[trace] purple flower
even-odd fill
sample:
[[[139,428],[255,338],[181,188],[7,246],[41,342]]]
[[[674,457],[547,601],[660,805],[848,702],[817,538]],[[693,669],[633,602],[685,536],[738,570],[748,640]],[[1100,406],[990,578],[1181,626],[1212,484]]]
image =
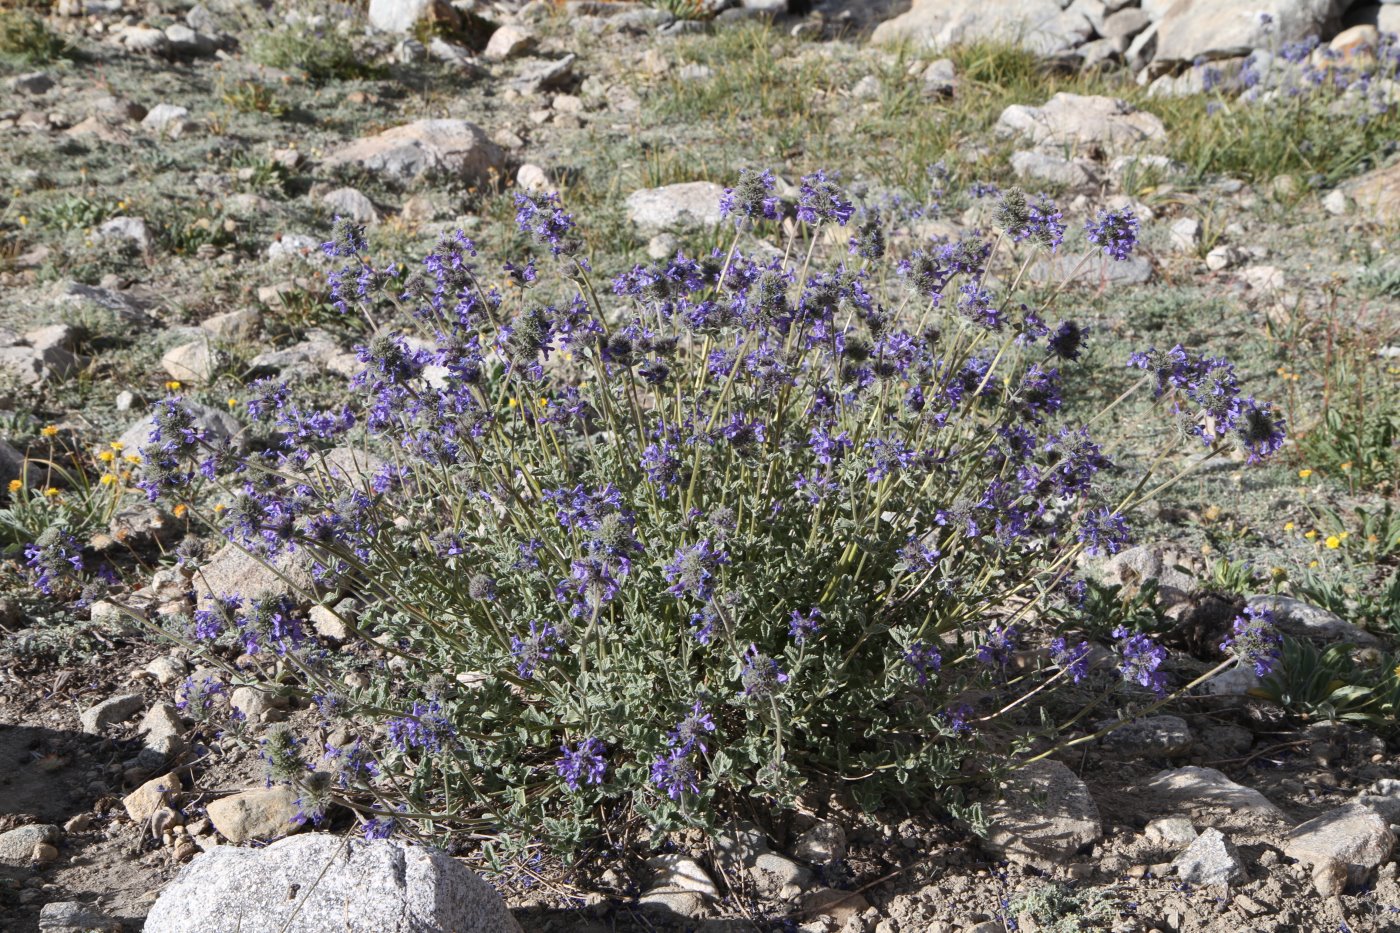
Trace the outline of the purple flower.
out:
[[[42,533],[35,542],[26,546],[24,552],[27,565],[35,575],[35,586],[45,595],[53,595],[55,585],[64,578],[82,572],[84,565],[80,545],[75,537],[65,531],[56,531]]]
[[[716,725],[712,716],[703,709],[702,701],[697,699],[688,713],[668,735],[668,743],[684,754],[688,754],[697,747],[702,753],[708,753],[708,748],[705,742],[705,734],[716,732]]]
[[[1077,534],[1078,540],[1086,545],[1086,552],[1092,556],[1117,553],[1130,540],[1130,530],[1123,515],[1104,507],[1099,507],[1086,513],[1082,520]]]
[[[754,220],[761,218],[777,221],[779,199],[771,194],[775,185],[775,180],[770,170],[758,172],[746,168],[740,170],[739,179],[734,187],[725,189],[720,199],[721,218],[733,215],[736,226],[742,224],[745,219]]]
[[[1160,696],[1166,692],[1166,674],[1159,669],[1166,659],[1167,651],[1144,634],[1131,632],[1120,625],[1112,631],[1113,637],[1119,640],[1116,645],[1120,658],[1119,671],[1126,681],[1135,682]]]
[[[1009,663],[1015,650],[1018,646],[1019,636],[1018,628],[1014,625],[1002,627],[993,625],[986,635],[976,651],[977,660],[983,664],[999,668],[1004,667]]]
[[[805,223],[816,224],[825,221],[833,221],[844,227],[854,212],[854,208],[840,187],[827,178],[824,171],[819,170],[812,174],[802,177],[797,212],[798,219]]]
[[[1051,660],[1054,665],[1067,673],[1073,683],[1079,683],[1088,675],[1090,644],[1086,641],[1081,641],[1078,645],[1070,646],[1062,636],[1051,642],[1050,648]]]
[[[384,816],[386,817],[374,817],[365,821],[362,826],[362,833],[365,840],[387,839],[391,836],[397,824],[395,818]]]
[[[1195,370],[1186,351],[1178,344],[1168,351],[1159,351],[1154,346],[1145,351],[1136,352],[1129,357],[1129,365],[1143,370],[1155,378],[1155,393],[1159,396],[1169,388],[1184,388],[1189,385]]]
[[[556,763],[557,772],[570,790],[576,791],[580,789],[582,784],[601,784],[605,776],[607,765],[604,755],[606,750],[604,745],[597,737],[588,737],[573,748],[561,744],[561,755]]]
[[[939,651],[931,645],[920,640],[911,644],[904,654],[903,659],[915,672],[918,686],[926,686],[930,678],[930,674],[938,672],[941,668],[942,657]]]
[[[769,695],[776,691],[780,685],[788,682],[789,677],[781,668],[777,660],[759,651],[752,642],[746,650],[740,676],[742,691],[745,696],[761,698]]]
[[[713,579],[720,566],[729,563],[729,556],[727,552],[713,548],[707,537],[691,547],[677,549],[674,559],[662,568],[668,582],[672,584],[667,591],[678,598],[689,594],[702,601],[708,601],[713,594]]]
[[[1243,614],[1234,620],[1231,634],[1220,645],[1221,650],[1232,654],[1242,662],[1251,666],[1259,677],[1265,677],[1273,670],[1281,656],[1282,637],[1276,627],[1274,615],[1270,610],[1247,606]]]
[[[518,675],[526,679],[533,679],[539,666],[549,660],[563,643],[563,639],[552,625],[531,620],[527,637],[511,636],[511,650],[517,661],[516,667]]]
[[[515,196],[517,211],[517,224],[521,232],[531,235],[536,241],[548,246],[552,254],[556,256],[574,252],[578,246],[577,242],[567,239],[574,226],[572,216],[563,212],[557,192],[539,197],[517,192]]]
[[[651,781],[674,801],[679,801],[685,792],[695,793],[699,791],[698,776],[695,765],[687,752],[679,748],[673,748],[654,759],[651,770]]]
[[[1047,340],[1047,347],[1053,354],[1062,359],[1069,360],[1078,360],[1087,331],[1074,321],[1064,321]]]
[[[1286,428],[1284,420],[1271,406],[1257,403],[1253,398],[1248,398],[1241,403],[1239,416],[1235,425],[1235,431],[1241,445],[1247,453],[1247,463],[1257,463],[1281,449],[1286,436]]]
[[[1137,242],[1139,223],[1130,207],[1115,211],[1099,211],[1095,220],[1087,223],[1085,229],[1086,235],[1090,242],[1100,246],[1105,254],[1118,261],[1127,260]]]
[[[713,608],[707,606],[692,614],[689,621],[692,636],[702,645],[707,645],[711,642],[718,617]]]
[[[797,644],[802,645],[807,638],[817,635],[820,631],[823,614],[819,608],[813,607],[804,615],[800,610],[793,610],[790,615],[789,624],[789,634]]]
[[[406,752],[415,747],[431,753],[443,752],[456,735],[455,727],[442,715],[442,707],[436,699],[425,704],[415,700],[404,717],[388,720],[387,733],[392,744],[401,752]]]

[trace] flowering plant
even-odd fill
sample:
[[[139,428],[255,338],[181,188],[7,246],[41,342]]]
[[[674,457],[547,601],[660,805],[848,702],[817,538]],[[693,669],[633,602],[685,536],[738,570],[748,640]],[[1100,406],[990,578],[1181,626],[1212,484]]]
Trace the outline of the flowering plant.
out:
[[[215,592],[178,634],[217,658],[221,646],[274,659],[344,739],[323,750],[280,739],[268,753],[304,790],[304,810],[314,818],[332,799],[357,811],[368,833],[383,834],[398,820],[445,830],[467,826],[511,838],[573,840],[601,824],[639,815],[653,830],[714,820],[746,795],[791,807],[808,786],[852,788],[864,802],[946,790],[995,765],[1035,723],[1020,720],[1028,696],[1103,674],[1150,700],[1169,686],[1160,649],[1141,633],[1116,631],[1118,663],[1096,671],[1088,644],[1045,629],[1045,604],[1075,598],[1079,557],[1116,553],[1129,538],[1128,512],[1184,474],[1108,499],[1098,481],[1110,460],[1087,426],[1067,421],[1059,374],[1080,356],[1086,328],[1018,301],[998,276],[1064,244],[1068,229],[1054,203],[1013,190],[1002,195],[996,235],[925,244],[894,263],[879,229],[824,172],[804,177],[796,205],[781,203],[770,173],[745,172],[722,204],[737,228],[729,252],[633,267],[599,290],[560,199],[517,195],[519,225],[543,250],[496,273],[463,234],[446,237],[406,281],[370,258],[361,230],[342,220],[327,248],[340,309],[382,324],[362,348],[351,401],[335,411],[303,408],[285,384],[256,384],[247,411],[278,432],[273,449],[241,457],[208,441],[176,400],[162,404],[144,460],[149,495],[217,503],[201,513],[237,546],[279,568],[300,561],[315,584],[274,599]],[[1174,348],[1133,358],[1185,428],[1213,456],[1236,442],[1255,460],[1278,449],[1283,425],[1270,408],[1241,395],[1230,364]],[[338,659],[318,650],[301,609],[325,591],[356,595],[357,614],[325,606],[383,666],[367,678],[341,678]],[[1099,214],[1087,227],[1088,256],[1128,257],[1139,229],[1130,211]],[[1254,667],[1271,655],[1253,620],[1232,641]],[[781,249],[760,237],[783,212],[795,221]],[[817,247],[851,223],[850,252],[826,257]],[[1008,704],[1028,668],[1043,668],[1037,689]],[[546,270],[563,285],[563,301],[537,299]]]

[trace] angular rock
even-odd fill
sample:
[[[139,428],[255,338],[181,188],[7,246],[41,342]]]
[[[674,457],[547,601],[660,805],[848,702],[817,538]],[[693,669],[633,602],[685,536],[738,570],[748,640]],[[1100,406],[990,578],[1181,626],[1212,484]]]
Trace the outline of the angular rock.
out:
[[[468,121],[455,119],[429,119],[394,127],[375,136],[358,139],[334,151],[324,162],[324,167],[356,166],[400,185],[432,177],[479,183],[503,172],[505,161],[504,151],[491,140],[480,127]]]
[[[1202,226],[1199,221],[1193,218],[1180,218],[1171,225],[1169,232],[1171,244],[1176,251],[1186,253],[1195,253],[1201,239]]]
[[[1380,643],[1377,637],[1331,612],[1287,596],[1261,594],[1250,597],[1247,602],[1250,607],[1267,610],[1273,613],[1276,625],[1283,632],[1292,636],[1326,642],[1344,641],[1359,646],[1372,646]]]
[[[219,354],[210,345],[208,340],[198,340],[173,347],[164,354],[161,359],[162,368],[175,380],[191,383],[203,383],[211,381],[218,370]]]
[[[212,443],[232,442],[235,448],[242,448],[242,425],[228,412],[186,400],[180,403],[193,414],[193,424],[199,430],[203,431],[207,440]],[[128,454],[139,454],[140,449],[150,443],[150,436],[155,424],[154,415],[150,415],[130,426],[118,440]]]
[[[1181,756],[1190,751],[1194,744],[1194,738],[1188,724],[1180,717],[1169,715],[1160,715],[1134,721],[1117,729],[1103,738],[1102,743],[1105,748],[1118,754],[1133,757],[1152,757],[1173,758]]]
[[[83,731],[89,734],[100,734],[106,727],[124,721],[133,715],[144,706],[145,700],[141,694],[126,694],[109,698],[86,710],[79,715]]]
[[[230,311],[215,315],[201,322],[200,327],[215,337],[225,341],[238,342],[251,341],[256,337],[262,322],[262,313],[256,306]]]
[[[40,911],[38,925],[40,933],[121,933],[123,926],[122,922],[109,917],[93,907],[77,902],[59,901],[44,904]]]
[[[882,22],[871,35],[872,43],[883,44],[907,41],[916,46],[938,49],[988,40],[1010,42],[1040,54],[1059,52],[1079,44],[1092,36],[1092,26],[1081,13],[1063,10],[1058,0],[915,0],[908,12]]]
[[[335,215],[353,220],[357,223],[371,226],[379,223],[381,219],[380,213],[371,200],[357,189],[349,187],[341,187],[327,193],[321,198],[323,205]]]
[[[1183,817],[1168,817],[1151,820],[1144,830],[1145,839],[1154,844],[1175,851],[1179,851],[1190,845],[1199,836],[1190,820]]]
[[[1166,140],[1164,124],[1154,115],[1134,108],[1121,99],[1061,92],[1056,94],[1042,106],[1012,105],[1004,109],[995,129],[1002,136],[1020,136],[1028,139],[1036,146],[1072,149],[1096,145],[1110,151],[1126,151]]]
[[[141,121],[141,125],[146,128],[158,132],[164,132],[179,121],[183,121],[188,118],[189,112],[187,108],[176,105],[161,103],[150,109]]]
[[[370,0],[367,15],[370,26],[384,32],[403,33],[412,32],[419,22],[455,23],[459,18],[447,0]]]
[[[1027,276],[1027,281],[1054,286],[1068,279],[1071,287],[1099,289],[1111,286],[1144,285],[1152,280],[1153,268],[1149,259],[1135,253],[1120,261],[1098,254],[1081,263],[1080,256],[1058,253],[1049,258],[1037,260],[1031,267]]]
[[[508,86],[518,92],[527,95],[536,95],[546,91],[561,90],[573,80],[573,66],[577,57],[571,53],[558,60],[537,59],[523,63],[509,82]]]
[[[58,842],[62,834],[59,826],[47,824],[35,824],[20,827],[0,834],[0,865],[19,868],[27,867],[33,859],[35,847],[42,844],[52,844]]]
[[[764,895],[786,901],[796,897],[811,883],[812,875],[809,870],[783,855],[771,851],[758,854],[747,872],[756,889]]]
[[[1145,791],[1164,803],[1194,811],[1211,808],[1219,808],[1282,821],[1287,819],[1283,812],[1258,791],[1235,783],[1218,770],[1203,767],[1189,766],[1160,772],[1152,777],[1144,787]]]
[[[300,809],[297,803],[298,793],[291,785],[277,785],[272,787],[252,789],[213,801],[207,805],[207,814],[215,829],[232,843],[239,844],[255,839],[277,838],[296,832],[301,826],[293,821]]]
[[[1334,28],[1349,0],[1256,0],[1248,4],[1221,3],[1217,0],[1175,0],[1157,23],[1157,48],[1154,61],[1164,63],[1219,59],[1246,55],[1253,50],[1275,48],[1282,44],[1325,33]]]
[[[507,24],[502,26],[493,32],[482,54],[484,58],[493,61],[504,61],[519,57],[533,50],[538,42],[533,34],[517,26]]]
[[[659,188],[638,190],[629,195],[625,202],[628,219],[642,232],[648,234],[698,228],[713,228],[721,224],[719,201],[724,189],[718,184],[700,181],[668,185]]]
[[[1247,871],[1238,851],[1229,838],[1215,828],[1207,828],[1171,864],[1182,881],[1194,884],[1210,885],[1235,883],[1247,880]]]
[[[162,703],[152,707],[144,716],[138,729],[138,734],[143,736],[146,747],[164,756],[167,760],[172,759],[182,751],[184,746],[183,735],[186,730],[179,711],[172,703]]]
[[[148,821],[155,812],[165,806],[170,796],[183,788],[178,774],[171,773],[151,779],[123,798],[123,806],[132,821],[139,824]]]
[[[520,928],[494,889],[460,862],[426,847],[393,840],[364,841],[317,833],[291,837],[258,850],[220,846],[194,858],[162,893],[146,918],[144,933],[323,933],[428,933],[442,930],[457,933],[521,933]]]
[[[1373,870],[1388,860],[1395,846],[1395,838],[1385,818],[1372,809],[1357,803],[1352,803],[1325,813],[1294,828],[1286,837],[1283,854],[1310,867],[1333,859],[1346,867],[1348,883],[1355,885],[1363,884]]]
[[[1064,864],[1081,849],[1102,838],[1102,827],[1098,810],[1085,784],[1064,764],[1050,759],[1044,759],[1012,772],[1003,788],[1003,798],[990,808],[987,846],[1013,860],[1048,869]]]
[[[250,555],[231,542],[222,547],[196,574],[193,583],[196,597],[201,607],[206,606],[215,598],[233,594],[241,596],[246,603],[251,600],[273,598],[309,590],[312,585],[310,562],[302,550],[278,558],[275,568]]]
[[[1098,31],[1106,39],[1129,38],[1138,34],[1150,26],[1152,21],[1149,15],[1144,11],[1138,8],[1126,8],[1107,16]]]
[[[8,86],[16,92],[33,95],[42,95],[57,85],[54,79],[47,73],[41,71],[22,74],[12,78],[7,81]]]
[[[162,656],[154,659],[145,667],[144,671],[155,678],[156,682],[162,686],[169,686],[184,677],[187,671],[187,665],[180,659],[169,656]]]
[[[847,834],[841,825],[828,820],[821,820],[800,835],[792,852],[796,857],[814,866],[828,865],[844,859],[847,849]]]
[[[65,281],[54,290],[53,299],[59,305],[86,308],[98,308],[111,314],[121,321],[135,327],[148,327],[154,322],[146,312],[145,303],[126,293],[110,289],[95,287],[72,281]]]
[[[668,890],[693,892],[712,900],[718,900],[720,895],[717,887],[702,867],[695,860],[676,854],[666,854],[653,857],[647,860],[647,867],[652,871],[653,892]]]
[[[1036,150],[1014,152],[1010,161],[1017,178],[1026,181],[1054,184],[1073,189],[1096,188],[1101,182],[1097,163],[1085,158],[1067,159],[1053,153]]]

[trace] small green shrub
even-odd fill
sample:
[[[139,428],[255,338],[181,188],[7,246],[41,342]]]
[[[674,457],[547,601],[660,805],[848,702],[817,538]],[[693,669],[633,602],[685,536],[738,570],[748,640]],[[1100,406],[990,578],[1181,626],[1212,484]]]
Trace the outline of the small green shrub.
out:
[[[68,56],[70,52],[69,43],[49,29],[41,17],[30,11],[21,9],[0,10],[0,58],[11,58],[26,64],[37,65],[46,64]]]
[[[259,34],[251,43],[249,54],[253,60],[277,68],[302,71],[313,84],[322,85],[337,81],[380,78],[385,70],[355,40],[349,33],[336,27],[340,19],[328,18],[324,25],[313,25],[303,18],[293,23],[285,23]]]

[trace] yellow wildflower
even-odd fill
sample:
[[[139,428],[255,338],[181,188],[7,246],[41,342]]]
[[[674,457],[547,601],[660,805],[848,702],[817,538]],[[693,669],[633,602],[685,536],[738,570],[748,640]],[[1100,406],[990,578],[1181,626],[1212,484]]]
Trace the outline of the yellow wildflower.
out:
[[[127,454],[122,458],[125,462],[133,464],[139,464],[142,462],[142,458],[136,454]]]
[[[59,496],[59,489],[55,487],[49,487],[45,489],[43,494],[47,497],[52,498]]]
[[[1303,479],[1307,479],[1311,476],[1313,472],[1311,469],[1305,468],[1298,472],[1299,477]]]
[[[182,384],[179,380],[169,380],[164,385],[167,390],[172,391],[177,391],[181,388]]]
[[[1318,533],[1316,530],[1310,530],[1304,533],[1304,537],[1311,540],[1317,537]]]
[[[50,438],[55,437],[59,432],[57,425],[48,425],[43,427],[40,432],[43,437]]]
[[[236,398],[231,397],[227,399],[227,406],[231,409],[236,408],[238,401]]]
[[[1284,525],[1284,532],[1291,532],[1295,530],[1295,526],[1294,522],[1290,521]]]
[[[124,444],[119,441],[114,441],[109,444],[110,448],[115,451],[120,451],[124,449]]]
[[[1338,549],[1341,545],[1341,539],[1334,535],[1332,536],[1328,536],[1325,540],[1325,544],[1328,549]]]
[[[174,506],[173,513],[177,518],[183,518],[188,510],[188,506],[182,502]]]
[[[19,479],[14,479],[9,482],[8,486],[9,492],[14,493],[20,491],[23,487],[23,481]]]
[[[103,451],[98,454],[98,459],[104,463],[111,463],[115,460],[116,456],[115,452],[108,450],[107,451]]]
[[[104,486],[110,486],[117,482],[117,477],[113,474],[103,474],[99,480],[100,484]]]

